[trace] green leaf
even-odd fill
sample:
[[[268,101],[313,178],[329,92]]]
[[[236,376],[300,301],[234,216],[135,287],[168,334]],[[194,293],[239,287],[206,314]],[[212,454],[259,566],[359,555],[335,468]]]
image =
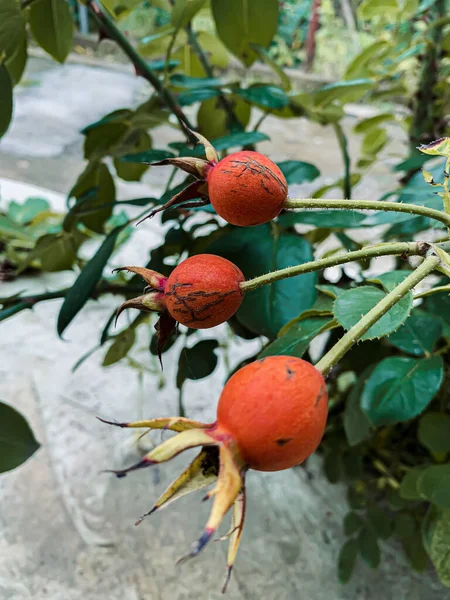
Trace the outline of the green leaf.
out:
[[[39,449],[40,445],[36,440],[33,433],[26,420],[18,411],[4,402],[0,402],[0,473],[15,469],[27,460]]]
[[[97,159],[101,158],[105,155],[110,154],[129,130],[129,123],[124,121],[119,120],[95,124],[85,129],[84,153],[84,157],[89,160]]]
[[[176,73],[170,77],[170,83],[175,87],[190,89],[199,89],[211,87],[220,87],[225,84],[218,78],[204,77],[193,77],[180,73]]]
[[[209,139],[216,139],[229,133],[229,118],[226,112],[217,98],[211,98],[203,101],[200,106],[198,111],[197,118],[198,125],[203,135]],[[251,110],[251,106],[241,98],[235,95],[231,95],[226,98],[233,109],[234,113],[243,129],[247,126],[250,120]]]
[[[76,257],[76,252],[78,245],[72,235],[63,232],[59,234],[47,234],[39,238],[34,249],[30,253],[25,262],[20,268],[20,272],[34,260],[39,260],[42,270],[46,272],[56,272],[71,269]]]
[[[403,478],[400,486],[399,493],[401,497],[407,500],[417,500],[421,498],[417,485],[420,476],[425,467],[423,466],[418,466],[410,469]]]
[[[350,63],[347,67],[344,77],[345,80],[351,80],[360,77],[366,77],[371,74],[371,67],[374,63],[376,65],[378,60],[388,53],[391,45],[386,41],[382,40],[377,40],[362,50]]]
[[[369,439],[371,425],[366,415],[362,410],[360,404],[360,399],[367,380],[374,367],[370,366],[362,373],[348,395],[345,406],[343,420],[344,428],[347,440],[350,446],[354,446],[365,440]]]
[[[58,335],[61,336],[64,331],[91,296],[97,284],[102,276],[103,270],[114,249],[115,243],[118,235],[123,230],[123,226],[118,227],[109,234],[95,254],[84,267],[75,282],[66,295],[58,316],[57,329]]]
[[[407,538],[413,536],[416,531],[416,523],[414,518],[408,513],[403,512],[397,514],[395,518],[395,534],[402,538]]]
[[[336,322],[331,317],[313,317],[301,321],[289,328],[287,332],[276,340],[268,345],[258,356],[258,358],[263,358],[267,356],[284,355],[301,358],[308,348],[311,342],[316,336],[337,326]]]
[[[179,359],[177,377],[177,387],[181,388],[186,379],[198,380],[209,376],[215,369],[218,362],[218,358],[215,351],[218,347],[218,340],[208,339],[210,340],[202,340],[196,344],[191,348],[185,348],[181,351]]]
[[[350,579],[354,569],[356,562],[357,555],[359,547],[357,540],[352,539],[345,542],[340,551],[338,559],[338,578],[341,583],[347,583]]]
[[[354,132],[359,134],[366,133],[371,130],[378,127],[380,124],[391,121],[395,121],[395,115],[391,113],[385,113],[376,116],[364,119],[355,126],[353,130]]]
[[[376,276],[372,278],[368,279],[368,281],[381,285],[386,292],[390,292],[408,276],[411,274],[411,271],[403,270],[394,270]]]
[[[20,81],[22,77],[23,73],[25,69],[28,57],[27,48],[27,39],[25,36],[16,50],[10,57],[6,59],[5,64],[8,71],[10,75],[11,79],[13,85],[17,85]]]
[[[257,44],[253,43],[252,42],[251,47],[256,53],[262,62],[266,63],[274,72],[279,78],[283,88],[287,91],[291,91],[292,85],[290,79],[283,70],[278,64],[269,54],[264,48]]]
[[[431,412],[422,416],[419,422],[417,437],[420,443],[429,450],[434,453],[443,453],[450,452],[450,416],[443,413]]]
[[[419,356],[431,353],[434,349],[437,342],[440,338],[442,334],[443,326],[441,319],[419,310],[415,309],[402,326],[395,332],[389,336],[388,341],[395,347],[409,354]]]
[[[107,166],[103,163],[97,163],[93,162],[88,164],[87,168],[79,177],[73,189],[71,190],[70,195],[76,197],[82,211],[90,211],[89,214],[80,215],[79,220],[88,228],[98,233],[102,233],[105,221],[110,217],[113,211],[113,205],[115,198],[115,188],[114,181]]]
[[[344,532],[346,536],[352,535],[360,530],[364,523],[363,519],[356,513],[351,511],[347,513],[344,519]]]
[[[7,131],[12,118],[13,109],[13,105],[12,82],[8,70],[4,64],[0,64],[0,140]]]
[[[313,97],[316,104],[321,106],[325,106],[336,100],[343,104],[350,102],[355,102],[361,99],[364,94],[374,86],[374,82],[370,79],[356,79],[351,81],[341,81],[337,83],[330,84],[325,86],[313,93]]]
[[[316,288],[321,292],[327,296],[332,298],[335,299],[347,291],[347,289],[332,285],[317,285]]]
[[[381,290],[371,286],[360,286],[353,289],[347,290],[337,298],[334,307],[334,314],[339,323],[347,330],[351,328],[377,304],[386,296]],[[399,328],[408,317],[412,306],[412,295],[410,291],[408,294],[379,319],[360,339],[365,340],[383,337],[389,335]]]
[[[217,138],[211,142],[217,151],[226,150],[236,147],[241,147],[250,144],[255,144],[259,142],[265,141],[270,139],[268,135],[258,131],[252,131],[250,132],[245,132],[232,134],[218,138]]]
[[[391,18],[399,12],[399,8],[397,0],[366,0],[359,6],[359,17],[364,20],[369,20],[375,17],[379,17],[380,15],[384,18]]]
[[[383,510],[377,506],[372,506],[367,509],[367,518],[370,525],[372,529],[374,534],[378,537],[382,539],[387,539],[391,536],[392,532],[391,521],[384,510]]]
[[[54,58],[62,64],[72,49],[74,28],[72,16],[68,3],[64,0],[36,0],[30,5],[29,14],[29,24],[34,38],[39,45]]]
[[[377,365],[364,388],[361,398],[361,407],[374,425],[380,425],[399,422],[414,418],[424,410],[438,392],[442,382],[443,374],[443,362],[440,355],[425,359],[418,359],[398,357],[386,358]]]
[[[432,562],[441,581],[446,587],[450,587],[450,554],[449,550],[450,544],[450,509],[439,510],[434,508],[428,513],[423,526],[423,544]]]
[[[147,165],[138,162],[122,161],[121,155],[120,157],[114,157],[114,166],[119,177],[125,181],[139,181],[148,168]],[[123,146],[128,149],[131,145],[134,152],[138,154],[146,151],[150,149],[152,145],[152,140],[146,131],[140,130],[131,133],[123,142]]]
[[[362,144],[361,151],[364,156],[374,156],[385,146],[388,141],[388,135],[385,129],[378,128],[374,128],[369,130],[366,134],[363,140]]]
[[[358,538],[358,545],[360,553],[362,557],[370,568],[377,568],[380,563],[380,550],[378,544],[377,538],[373,531],[367,527],[364,527],[360,532]]]
[[[412,569],[421,572],[426,569],[428,562],[428,556],[423,545],[420,533],[416,532],[414,535],[403,540],[403,547],[409,563]]]
[[[286,227],[298,223],[313,225],[322,228],[340,229],[357,228],[362,228],[368,215],[354,211],[335,209],[337,210],[303,209],[305,210],[288,211],[284,213],[278,218],[281,224]]]
[[[283,173],[288,184],[299,184],[312,181],[320,176],[320,171],[315,165],[305,162],[294,160],[287,160],[277,163],[277,165]]]
[[[8,209],[7,216],[16,223],[20,225],[25,225],[31,222],[39,213],[49,211],[50,209],[50,205],[48,201],[42,198],[36,197],[28,197],[24,203],[20,203],[13,201],[9,204]]]
[[[450,509],[450,464],[443,465],[436,465],[426,468],[420,474],[417,481],[417,488],[420,495],[428,500],[435,505],[443,508]]]
[[[257,44],[265,49],[269,46],[277,30],[278,24],[278,0],[232,0],[211,0],[211,6],[218,36],[232,54],[233,53],[247,68],[256,60],[257,55],[250,44]]]
[[[205,0],[175,0],[175,2],[171,14],[171,22],[174,27],[177,30],[182,28],[189,24],[189,23],[205,3]]]
[[[25,37],[25,19],[18,0],[2,0],[0,4],[0,56],[4,53],[5,58],[9,59],[17,52]]]
[[[136,337],[134,328],[129,328],[116,336],[112,344],[109,348],[103,360],[103,366],[109,366],[116,363],[126,356],[133,346]]]
[[[220,90],[211,88],[205,88],[203,89],[195,89],[191,91],[185,92],[178,94],[178,101],[181,106],[189,106],[198,102],[202,102],[209,99],[214,98],[220,95]]]
[[[296,234],[283,232],[276,236],[268,224],[257,227],[232,229],[230,233],[212,242],[208,247],[208,252],[222,255],[238,265],[245,274],[247,279],[278,269],[310,261],[312,257],[311,248],[307,240]],[[264,286],[246,295],[242,304],[236,315],[238,320],[250,330],[260,335],[264,335],[270,339],[275,339],[280,329],[300,313],[312,307],[316,297],[316,273],[310,273],[283,280],[268,286]]]
[[[289,104],[289,98],[281,88],[271,85],[264,85],[258,84],[245,89],[241,88],[236,90],[236,94],[243,98],[248,102],[256,105],[262,108],[275,109],[281,109]]]
[[[175,154],[171,152],[166,150],[154,149],[150,149],[146,151],[133,154],[127,154],[119,159],[124,162],[139,163],[148,163],[157,162],[163,160],[167,158],[171,158],[175,157]]]

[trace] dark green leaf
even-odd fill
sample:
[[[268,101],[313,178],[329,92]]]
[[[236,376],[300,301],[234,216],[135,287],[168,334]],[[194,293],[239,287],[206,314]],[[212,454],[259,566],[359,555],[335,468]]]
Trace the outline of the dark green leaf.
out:
[[[347,583],[350,579],[354,569],[356,562],[357,555],[359,546],[357,540],[352,539],[345,542],[340,551],[338,559],[338,578],[341,583]]]
[[[135,329],[128,328],[116,336],[112,344],[109,348],[103,360],[103,366],[109,366],[116,363],[126,356],[131,349],[135,341]]]
[[[110,153],[129,130],[129,124],[119,121],[112,121],[100,124],[91,129],[86,130],[84,146],[84,157],[89,160],[98,159]]]
[[[320,171],[316,166],[310,163],[294,160],[287,160],[277,163],[277,164],[284,175],[288,184],[299,184],[312,181],[320,176]]]
[[[277,31],[278,21],[278,0],[240,0],[228,0],[224,2],[220,0],[211,0],[211,6],[218,36],[229,50],[248,68],[256,59],[257,55],[250,45],[254,43],[264,48],[268,47]]]
[[[255,131],[251,131],[249,132],[245,132],[232,134],[218,138],[217,138],[211,142],[217,151],[226,150],[231,148],[244,146],[249,144],[253,144],[264,141],[269,140],[269,136],[261,132]]]
[[[79,219],[85,226],[95,232],[102,233],[105,221],[111,216],[113,209],[113,205],[115,198],[115,188],[114,181],[109,171],[108,167],[104,164],[90,163],[86,169],[80,176],[70,194],[76,197],[82,211],[87,213],[80,216]],[[65,223],[64,227],[69,230],[74,223]],[[75,205],[72,216],[75,217],[78,211],[77,205]]]
[[[5,64],[10,75],[13,86],[18,84],[21,79],[25,69],[28,57],[27,46],[27,39],[25,36],[22,41],[22,42],[16,50],[5,62]],[[1,42],[0,45],[1,48]]]
[[[333,449],[325,454],[323,467],[325,474],[327,478],[330,483],[337,483],[342,477],[342,464],[341,455],[337,453]]]
[[[352,485],[353,486],[349,486],[347,493],[347,497],[349,504],[352,509],[362,509],[365,505],[365,498],[364,493]]]
[[[186,26],[192,19],[205,3],[205,0],[175,0],[171,14],[171,24],[178,30]]]
[[[443,413],[427,413],[420,418],[418,429],[418,440],[422,445],[432,452],[437,453],[441,453],[450,452],[450,416]]]
[[[270,344],[259,354],[259,358],[263,358],[267,356],[282,355],[294,356],[300,358],[304,355],[311,342],[318,334],[337,326],[331,317],[311,317],[311,318],[300,321],[291,327],[280,337]]]
[[[296,234],[283,232],[275,236],[269,224],[257,227],[232,229],[230,233],[213,242],[208,248],[208,252],[219,254],[229,259],[240,267],[247,279],[281,268],[310,261],[312,257],[311,247],[305,239]],[[237,314],[238,320],[255,333],[274,339],[283,326],[304,311],[312,307],[316,296],[316,273],[310,273],[280,281],[268,286],[264,286],[247,294]]]
[[[441,510],[433,508],[428,514],[423,524],[423,529],[422,536],[423,544],[432,562],[441,581],[446,587],[450,587],[450,554],[449,550],[450,544],[450,509]]]
[[[385,511],[380,508],[376,506],[370,506],[367,511],[367,518],[370,525],[372,529],[374,534],[378,537],[382,539],[388,539],[392,533],[391,521]]]
[[[425,498],[440,508],[450,509],[450,464],[444,465],[434,465],[423,470],[420,474],[417,481],[417,488],[421,496]]]
[[[72,15],[68,3],[64,0],[35,0],[31,5],[29,11],[29,24],[34,38],[39,45],[54,58],[62,64],[72,48],[74,29]]]
[[[354,446],[370,438],[370,422],[365,414],[362,410],[360,404],[360,399],[367,380],[374,367],[370,366],[362,373],[353,387],[348,396],[346,401],[343,419],[345,433],[350,446]]]
[[[157,162],[163,160],[167,158],[172,158],[176,155],[168,150],[151,149],[144,152],[140,152],[135,154],[128,154],[120,158],[120,160],[125,162],[140,163],[148,163]]]
[[[126,161],[122,161],[121,155],[114,158],[114,166],[119,177],[125,181],[139,181],[148,168],[148,166],[142,163]],[[133,152],[138,154],[150,150],[153,141],[146,131],[139,130],[133,132],[123,140],[120,154],[124,154],[123,148],[132,148]]]
[[[112,231],[106,238],[96,253],[84,267],[75,282],[66,295],[58,316],[57,329],[58,335],[61,336],[64,331],[91,296],[99,280],[100,280],[105,266],[114,249],[115,243],[118,235],[123,229],[123,225]]]
[[[362,557],[370,568],[377,568],[380,563],[380,550],[378,544],[377,538],[371,529],[365,527],[359,531],[358,544],[360,553]]]
[[[416,531],[416,523],[413,517],[407,513],[403,512],[396,515],[395,520],[395,534],[402,538],[408,538],[413,536]]]
[[[428,562],[428,557],[423,545],[420,533],[416,532],[413,536],[403,540],[403,547],[410,566],[416,571],[421,572],[426,569]]]
[[[253,43],[252,42],[251,47],[257,54],[261,61],[267,64],[274,72],[279,78],[283,88],[287,91],[290,91],[292,86],[289,78],[283,70],[278,64],[269,54],[264,48],[257,44]]]
[[[28,459],[39,449],[40,445],[36,440],[33,433],[24,417],[15,409],[7,404],[0,402],[0,473],[15,469]]]
[[[280,215],[279,220],[282,225],[286,227],[299,223],[313,225],[322,228],[344,229],[353,228],[361,228],[366,218],[364,214],[356,211],[340,210],[335,210],[303,209],[305,210],[288,211]]]
[[[250,103],[263,108],[274,109],[281,109],[289,104],[289,98],[282,89],[272,85],[256,85],[245,89],[241,88],[236,90],[236,94],[243,98]]]
[[[7,216],[16,223],[23,225],[30,223],[39,213],[49,211],[50,209],[50,205],[48,201],[42,198],[36,197],[28,197],[24,203],[20,203],[13,201],[9,204],[8,209]]]
[[[386,358],[378,364],[367,382],[361,397],[361,406],[374,425],[380,425],[408,420],[414,418],[423,411],[436,394],[441,386],[443,375],[443,362],[440,355],[426,359],[418,359],[398,357]]]
[[[64,232],[60,234],[48,234],[39,238],[35,247],[28,256],[24,265],[21,265],[21,270],[30,263],[35,260],[39,260],[42,270],[48,272],[56,272],[71,269],[76,257],[77,243],[74,237]]]
[[[402,326],[395,332],[390,335],[388,339],[393,346],[409,354],[419,356],[431,353],[434,349],[437,342],[441,338],[443,326],[441,319],[424,312],[416,309],[412,313]]]
[[[180,354],[177,376],[177,387],[181,388],[186,379],[190,379],[195,380],[202,379],[210,375],[216,369],[218,358],[215,352],[218,346],[217,340],[208,339],[210,340],[202,340],[196,344],[191,348],[184,348]]]
[[[178,94],[178,101],[181,106],[188,106],[194,104],[198,102],[202,102],[208,99],[216,97],[220,94],[220,90],[216,89],[206,88],[201,89],[195,89],[191,91]]]
[[[399,493],[401,497],[407,500],[417,500],[421,498],[417,485],[420,476],[425,467],[423,466],[418,466],[410,469],[403,478],[400,486]]]
[[[347,291],[345,288],[341,288],[337,286],[331,285],[317,285],[316,288],[321,292],[329,297],[335,299]]]
[[[12,82],[8,70],[4,64],[0,64],[0,138],[7,132],[12,118],[13,105]]]
[[[341,325],[347,330],[354,326],[364,316],[379,302],[384,299],[385,295],[381,290],[371,286],[361,286],[345,291],[336,300],[334,307],[334,315]],[[412,306],[412,295],[409,291],[406,296],[395,305],[376,322],[360,339],[365,340],[383,337],[389,335],[398,329],[408,317]]]
[[[216,78],[195,77],[191,77],[187,75],[180,73],[176,73],[170,77],[170,82],[173,86],[182,88],[191,89],[201,89],[211,87],[220,87],[224,84],[220,79]]]
[[[313,96],[315,103],[323,106],[327,105],[336,100],[343,104],[350,102],[355,102],[361,99],[364,94],[374,86],[374,82],[370,79],[357,79],[350,81],[343,81],[327,85],[315,92]]]
[[[24,15],[20,7],[20,3],[16,0],[2,0],[0,3],[0,56],[3,52],[6,59],[10,59],[17,51],[25,38],[25,20]]]
[[[348,536],[352,535],[360,530],[364,523],[363,519],[355,512],[351,511],[352,512],[347,513],[344,519],[344,533]]]

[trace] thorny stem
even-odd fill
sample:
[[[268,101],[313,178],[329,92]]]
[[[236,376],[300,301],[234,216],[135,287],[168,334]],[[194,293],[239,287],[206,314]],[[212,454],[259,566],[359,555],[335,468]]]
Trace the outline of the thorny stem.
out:
[[[320,371],[325,375],[329,372],[332,367],[336,365],[353,345],[358,342],[363,335],[387,312],[440,264],[440,258],[433,253],[425,259],[420,266],[416,269],[378,303],[337,342],[320,360],[315,366]]]
[[[86,4],[100,28],[112,39],[118,44],[134,65],[137,73],[146,79],[154,88],[160,97],[171,110],[180,123],[181,127],[187,138],[190,142],[190,136],[186,128],[193,129],[192,125],[174,96],[168,89],[166,89],[158,77],[152,70],[147,63],[139,54],[126,37],[116,26],[114,23],[99,5],[93,0],[87,0]]]
[[[339,265],[358,260],[389,255],[423,255],[423,243],[419,242],[397,242],[395,243],[387,243],[370,246],[359,250],[325,258],[286,268],[263,275],[246,281],[241,284],[241,289],[246,292],[256,289],[264,285],[273,283],[279,280]]]
[[[313,208],[326,209],[377,210],[384,211],[401,212],[416,215],[423,216],[437,220],[450,227],[450,215],[435,209],[428,208],[424,206],[402,203],[383,201],[373,201],[354,199],[316,199],[312,198],[304,199],[296,199],[288,198],[283,204],[283,209],[309,209]]]

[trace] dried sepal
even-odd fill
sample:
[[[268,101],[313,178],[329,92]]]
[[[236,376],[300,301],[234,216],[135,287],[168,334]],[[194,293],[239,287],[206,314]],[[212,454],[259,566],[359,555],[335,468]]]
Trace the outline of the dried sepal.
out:
[[[209,162],[205,159],[194,157],[178,157],[174,158],[168,158],[160,161],[148,163],[151,166],[164,166],[168,165],[176,167],[197,178],[204,178],[210,166]]]
[[[167,209],[176,207],[183,208],[181,205],[185,202],[201,197],[205,199],[201,203],[205,205],[210,203],[207,197],[207,187],[204,181],[199,180],[193,182],[174,196],[165,204],[153,210],[136,224],[138,225],[147,219],[152,218],[158,213]]]
[[[112,271],[114,272],[118,272],[126,270],[126,271],[140,275],[149,286],[154,290],[163,291],[165,283],[167,279],[165,276],[160,273],[153,270],[148,269],[144,267],[128,266],[117,268]]]
[[[132,308],[145,312],[160,312],[165,310],[165,304],[161,292],[154,291],[132,299],[130,299],[121,304],[117,310],[115,322],[116,324],[119,317],[122,312],[127,309]]]
[[[225,593],[230,579],[242,535],[244,525],[246,504],[245,487],[245,483],[243,479],[242,487],[238,495],[233,504],[232,511],[232,521],[230,530],[226,537],[228,537],[229,541],[227,557],[227,574],[222,589],[222,593]]]
[[[138,525],[142,522],[144,518],[152,514],[159,509],[164,508],[177,499],[192,492],[203,489],[216,481],[218,472],[218,451],[216,447],[212,446],[208,447],[204,447],[200,453],[177,479],[167,488],[154,505],[151,510],[144,514],[135,524]]]
[[[171,316],[167,310],[161,312],[160,316],[154,327],[157,333],[157,351],[159,360],[162,368],[163,368],[162,359],[162,354],[164,347],[170,338],[176,328],[177,324],[176,320]]]
[[[205,150],[205,154],[207,159],[209,163],[215,164],[219,161],[219,157],[213,145],[202,135],[192,130],[189,130],[189,133],[195,137],[198,141],[198,142],[202,144]]]
[[[157,464],[165,462],[173,458],[186,449],[193,448],[200,446],[206,446],[215,444],[215,440],[208,434],[206,429],[189,429],[182,432],[171,438],[166,440],[148,453],[139,461],[126,469],[114,470],[108,471],[113,473],[120,478],[126,476],[129,472]]]

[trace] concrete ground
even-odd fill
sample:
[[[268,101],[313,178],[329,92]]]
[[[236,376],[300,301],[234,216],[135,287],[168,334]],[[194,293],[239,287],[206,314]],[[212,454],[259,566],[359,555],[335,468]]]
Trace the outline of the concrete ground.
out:
[[[104,369],[98,352],[72,374],[73,363],[97,340],[105,318],[115,307],[118,299],[107,297],[89,304],[67,331],[65,342],[58,339],[54,324],[60,301],[47,302],[0,324],[0,398],[21,410],[29,419],[42,447],[26,465],[0,477],[0,600],[145,600],[218,599],[224,573],[225,547],[213,542],[197,560],[176,568],[175,562],[200,534],[210,507],[200,502],[201,496],[183,499],[135,528],[133,524],[188,460],[184,457],[156,469],[134,473],[122,481],[98,471],[130,464],[137,457],[136,440],[129,432],[105,426],[93,418],[98,415],[119,420],[168,415],[176,411],[174,351],[166,355],[164,376],[166,384],[161,389],[156,361],[150,362],[144,332],[133,355],[145,365],[141,387],[137,371],[122,363]],[[341,520],[348,509],[343,487],[324,482],[315,458],[306,471],[300,468],[278,473],[250,473],[248,484],[248,515],[235,573],[229,587],[228,599],[311,600],[376,600],[383,598],[434,600],[450,597],[431,573],[416,575],[409,570],[399,547],[383,542],[383,563],[380,571],[372,571],[360,561],[351,583],[341,587],[336,578],[336,556],[344,540]],[[65,195],[82,168],[80,129],[109,111],[139,102],[148,91],[146,83],[126,73],[72,64],[57,66],[48,60],[30,60],[26,82],[17,92],[14,124],[0,146],[0,201],[37,194],[48,197],[56,208],[63,209]],[[321,183],[334,180],[341,174],[341,161],[331,131],[300,120],[281,123],[268,118],[265,129],[272,137],[272,145],[262,144],[275,159],[296,158],[311,161],[322,169]],[[189,417],[213,421],[215,405],[226,374],[222,365],[208,380],[187,384],[184,398]],[[133,242],[114,257],[115,264],[142,262],[150,246],[161,239],[162,230],[156,221],[142,225]],[[75,277],[71,272],[0,284],[2,297],[20,290],[54,289]],[[359,192],[371,199],[393,184],[386,163],[364,181]],[[142,184],[119,184],[122,199],[161,190],[161,175],[150,171]],[[168,126],[154,133],[161,145],[177,136]],[[235,363],[243,355],[242,345],[234,340],[227,351]],[[355,120],[348,117],[345,128],[349,131]],[[389,151],[400,149],[397,141]],[[225,328],[219,331],[225,342]],[[352,137],[351,148],[359,142]]]

